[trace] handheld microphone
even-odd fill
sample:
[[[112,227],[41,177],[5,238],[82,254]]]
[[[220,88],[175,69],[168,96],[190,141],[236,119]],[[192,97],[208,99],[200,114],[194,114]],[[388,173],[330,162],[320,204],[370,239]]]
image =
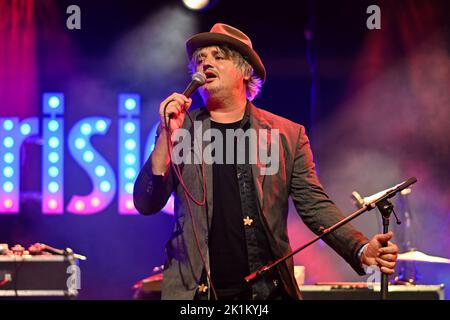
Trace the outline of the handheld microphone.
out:
[[[193,74],[192,79],[191,81],[183,92],[182,94],[189,98],[191,94],[201,86],[205,84],[206,82],[206,77],[203,73],[199,72],[195,72],[197,73]]]
[[[196,72],[196,73],[192,75],[192,79],[191,81],[183,92],[182,94],[188,98],[192,95],[193,92],[206,83],[206,77],[203,73],[199,72]],[[175,114],[170,112],[169,117],[171,119],[173,118]],[[184,106],[183,107],[183,111],[185,111]],[[166,112],[165,109],[164,112]]]

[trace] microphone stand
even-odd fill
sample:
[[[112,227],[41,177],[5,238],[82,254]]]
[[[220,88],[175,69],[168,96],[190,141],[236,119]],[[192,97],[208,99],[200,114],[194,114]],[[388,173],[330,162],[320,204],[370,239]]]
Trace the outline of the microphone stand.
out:
[[[389,199],[395,196],[399,192],[418,181],[414,176],[393,189],[387,192],[382,196],[365,205],[353,213],[330,227],[326,228],[321,227],[321,234],[295,250],[272,263],[268,265],[263,266],[243,279],[249,283],[254,281],[271,270],[278,265],[311,245],[354,219],[364,213],[371,210],[376,207],[377,207],[382,215],[383,221],[383,232],[388,233],[390,215],[393,211],[393,206]],[[380,298],[383,300],[387,299],[388,285],[388,281],[387,274],[383,273],[382,275],[381,290],[381,294]]]
[[[389,230],[390,216],[393,211],[395,216],[394,207],[393,205],[387,198],[377,201],[376,205],[381,214],[382,218],[383,228],[383,232],[385,235]],[[385,273],[381,273],[381,281],[380,296],[381,300],[387,300],[388,294],[388,275]],[[396,215],[397,225],[401,223]],[[383,243],[383,247],[387,247],[387,243]]]

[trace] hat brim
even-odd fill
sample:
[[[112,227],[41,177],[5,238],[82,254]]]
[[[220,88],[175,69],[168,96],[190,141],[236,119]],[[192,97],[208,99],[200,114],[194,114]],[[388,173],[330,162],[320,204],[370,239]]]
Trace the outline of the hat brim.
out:
[[[264,83],[266,77],[266,73],[265,68],[258,54],[251,48],[244,43],[232,37],[219,33],[209,32],[206,32],[195,35],[186,41],[186,48],[189,59],[191,59],[193,54],[196,49],[200,48],[214,45],[227,44],[232,48],[238,51],[248,62],[253,68],[257,76],[261,78]]]

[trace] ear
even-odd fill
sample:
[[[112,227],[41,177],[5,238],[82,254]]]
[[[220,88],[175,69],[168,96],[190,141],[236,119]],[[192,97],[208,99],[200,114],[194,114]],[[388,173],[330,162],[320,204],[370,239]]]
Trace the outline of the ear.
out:
[[[245,83],[248,82],[251,77],[250,73],[245,71],[246,70],[242,68],[240,71],[241,71],[241,75],[243,76],[243,79]]]

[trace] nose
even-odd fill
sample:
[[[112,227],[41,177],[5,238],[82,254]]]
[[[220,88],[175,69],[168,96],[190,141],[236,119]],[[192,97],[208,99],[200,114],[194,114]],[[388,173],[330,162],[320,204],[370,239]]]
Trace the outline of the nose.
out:
[[[202,63],[202,68],[204,72],[209,69],[213,67],[212,63],[210,62],[213,60],[211,56],[210,57],[209,55],[205,57]]]
[[[212,65],[205,63],[203,65],[203,72],[206,72],[207,70],[212,68]]]
[[[203,62],[202,67],[204,72],[205,71],[213,67],[213,65],[210,59],[205,59]]]

